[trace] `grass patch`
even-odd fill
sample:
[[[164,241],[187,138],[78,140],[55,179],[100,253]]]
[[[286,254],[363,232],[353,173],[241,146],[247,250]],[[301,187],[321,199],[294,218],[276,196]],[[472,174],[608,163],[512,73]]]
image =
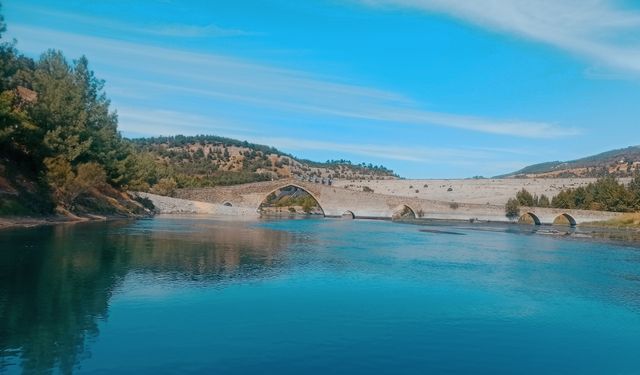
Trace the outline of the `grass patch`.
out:
[[[598,226],[611,227],[634,228],[640,228],[640,211],[635,213],[625,213],[619,216],[605,221],[590,222],[583,225],[587,226]]]

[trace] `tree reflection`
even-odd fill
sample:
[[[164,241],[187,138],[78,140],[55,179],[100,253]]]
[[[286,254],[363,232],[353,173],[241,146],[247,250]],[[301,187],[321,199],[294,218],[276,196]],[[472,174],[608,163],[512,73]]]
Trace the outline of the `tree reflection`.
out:
[[[107,319],[110,297],[130,271],[169,274],[173,277],[210,283],[240,277],[260,277],[277,265],[279,253],[291,239],[289,233],[272,231],[230,223],[182,219],[131,223],[124,222],[51,227],[3,232],[0,236],[0,371],[14,365],[20,366],[25,373],[58,371],[69,374],[87,353],[86,347],[89,340],[98,335],[99,320]]]

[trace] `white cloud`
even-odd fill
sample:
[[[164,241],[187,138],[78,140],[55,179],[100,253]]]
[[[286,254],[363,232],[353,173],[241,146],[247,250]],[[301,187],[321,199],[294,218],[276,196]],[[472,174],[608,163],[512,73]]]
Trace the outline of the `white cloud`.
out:
[[[36,53],[51,47],[63,49],[69,55],[87,54],[94,65],[106,66],[115,79],[107,76],[109,86],[122,93],[130,92],[132,96],[138,95],[137,90],[152,95],[165,91],[165,95],[174,95],[178,92],[212,100],[211,105],[241,104],[254,111],[259,109],[286,113],[366,120],[397,125],[430,126],[456,128],[485,133],[530,138],[548,138],[578,134],[578,129],[564,128],[551,123],[513,119],[500,119],[424,110],[420,104],[398,93],[344,82],[334,78],[322,77],[290,69],[283,69],[242,59],[211,53],[198,53],[103,38],[73,34],[27,25],[13,24],[10,30],[20,41],[21,49]]]
[[[640,12],[636,10],[627,10],[619,6],[620,2],[609,0],[488,0],[480,1],[458,0],[361,0],[361,2],[373,6],[395,6],[408,7],[436,13],[443,13],[496,31],[513,34],[533,40],[549,44],[612,67],[640,74]]]
[[[473,165],[489,162],[494,166],[500,153],[520,153],[520,150],[498,150],[475,148],[452,148],[427,146],[415,147],[404,144],[397,145],[327,141],[273,136],[232,120],[216,118],[214,119],[184,112],[163,110],[154,108],[124,108],[120,109],[118,115],[126,125],[122,129],[125,133],[129,132],[145,136],[174,135],[176,127],[180,128],[180,134],[187,135],[208,134],[220,132],[228,137],[271,146],[290,152],[311,150],[329,152],[336,157],[355,155],[407,162],[442,164],[444,159],[449,165]],[[263,124],[257,124],[259,129],[269,129]]]
[[[50,17],[54,17],[59,20],[64,20],[78,24],[87,25],[96,28],[106,29],[128,33],[132,33],[149,35],[188,38],[217,37],[223,37],[256,35],[253,33],[237,29],[225,28],[213,24],[203,25],[181,24],[133,24],[82,14],[63,12],[46,8],[16,4],[15,8],[25,12],[34,13]]]

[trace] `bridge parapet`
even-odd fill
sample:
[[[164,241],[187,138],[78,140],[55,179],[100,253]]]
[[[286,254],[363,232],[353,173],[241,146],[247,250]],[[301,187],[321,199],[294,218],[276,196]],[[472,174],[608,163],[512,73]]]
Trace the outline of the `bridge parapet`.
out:
[[[179,198],[216,204],[236,208],[238,212],[257,214],[258,207],[271,192],[292,185],[304,189],[318,201],[326,216],[340,217],[347,212],[357,218],[374,218],[391,219],[400,207],[407,206],[417,217],[450,220],[507,221],[503,205],[457,203],[423,199],[424,198],[390,195],[359,191],[335,186],[291,179],[210,188],[180,189],[177,194]],[[560,215],[572,224],[580,224],[584,222],[606,220],[618,216],[618,213],[596,211],[568,210],[535,207],[531,208],[523,207],[520,212],[524,215],[529,213],[534,216],[540,224],[552,224]]]

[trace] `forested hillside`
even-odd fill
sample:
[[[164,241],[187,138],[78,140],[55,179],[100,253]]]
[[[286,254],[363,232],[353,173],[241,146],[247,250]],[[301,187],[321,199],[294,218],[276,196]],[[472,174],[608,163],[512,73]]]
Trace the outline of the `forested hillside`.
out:
[[[69,214],[96,213],[129,215],[146,213],[143,207],[122,191],[135,175],[135,165],[130,145],[117,132],[117,116],[109,107],[109,101],[103,91],[103,82],[95,77],[85,56],[71,62],[59,51],[46,51],[36,60],[24,56],[16,49],[15,42],[8,42],[3,38],[0,45],[0,214],[13,215],[64,213]],[[0,38],[5,30],[4,20],[0,20]]]
[[[152,164],[152,159],[159,167],[155,170],[161,177],[178,187],[203,187],[234,184],[285,178],[295,178],[316,181],[340,178],[347,179],[384,179],[397,177],[392,171],[382,166],[367,164],[353,164],[347,160],[332,160],[322,163],[299,159],[271,147],[222,137],[201,135],[132,139],[135,150],[146,163]]]
[[[538,178],[575,177],[595,177],[597,178],[606,176],[623,177],[629,177],[633,176],[640,171],[640,146],[632,146],[630,147],[613,150],[579,159],[564,162],[558,161],[548,162],[531,165],[515,172],[500,176],[498,178],[512,177],[519,178],[534,177]]]
[[[181,136],[127,140],[118,133],[118,119],[103,89],[105,82],[95,77],[85,56],[69,61],[61,51],[48,50],[35,60],[21,54],[14,41],[7,41],[2,37],[6,28],[0,12],[0,215],[44,215],[56,213],[70,215],[99,213],[104,214],[137,215],[148,213],[141,202],[136,202],[126,191],[149,191],[170,196],[176,188],[216,186],[291,177],[310,179],[335,178],[393,178],[393,172],[383,167],[362,164],[354,165],[344,160],[319,163],[301,160],[270,147],[214,136],[185,137]]]

